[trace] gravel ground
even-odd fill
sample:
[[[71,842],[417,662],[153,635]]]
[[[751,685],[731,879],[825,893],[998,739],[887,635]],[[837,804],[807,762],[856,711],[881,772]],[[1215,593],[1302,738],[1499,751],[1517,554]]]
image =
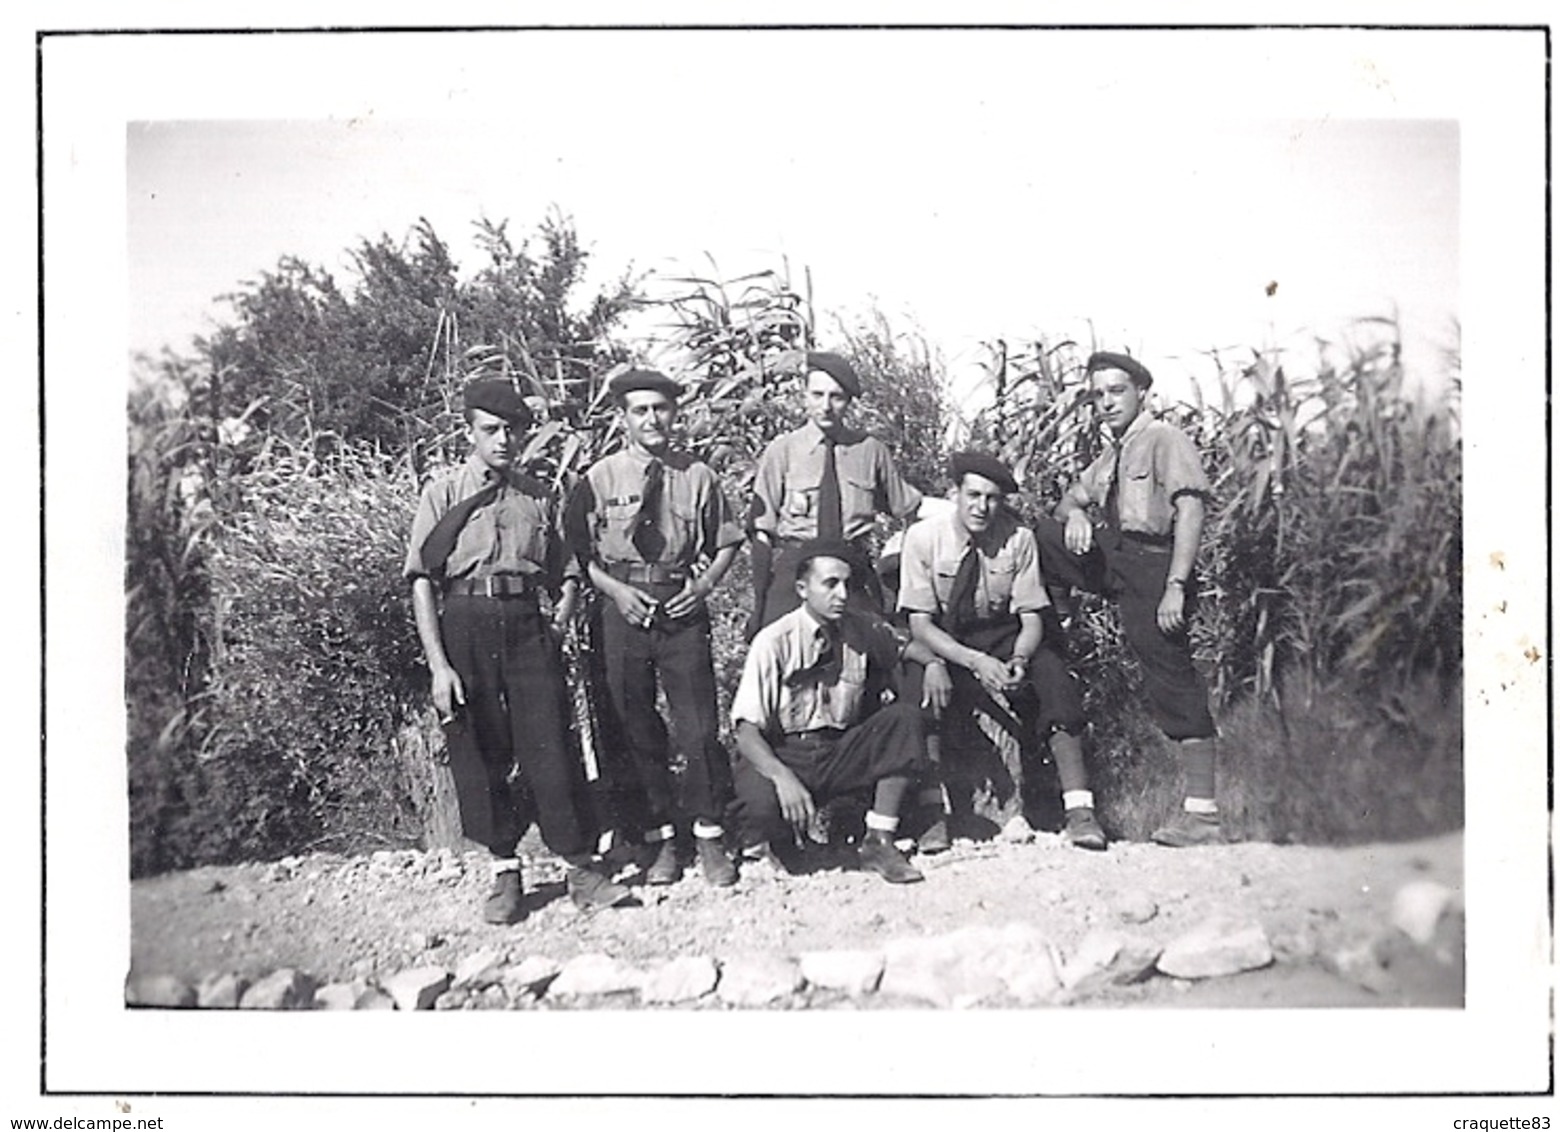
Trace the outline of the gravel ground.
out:
[[[132,882],[132,970],[136,975],[170,974],[194,983],[208,974],[231,971],[252,980],[281,967],[294,967],[323,982],[381,978],[410,967],[434,964],[452,968],[479,948],[496,947],[512,962],[538,955],[562,961],[595,951],[644,968],[678,956],[873,948],[897,938],[939,935],[972,925],[1032,924],[1067,956],[1091,929],[1115,929],[1162,945],[1216,915],[1253,920],[1264,927],[1277,958],[1265,971],[1196,983],[1163,977],[1103,991],[1084,1001],[1097,1005],[1283,1006],[1460,1005],[1461,971],[1401,963],[1390,986],[1371,992],[1329,971],[1324,957],[1385,930],[1396,890],[1410,881],[1429,879],[1462,891],[1462,836],[1340,848],[1251,843],[1183,850],[1120,842],[1099,854],[1074,849],[1043,832],[1030,841],[957,841],[948,853],[916,859],[926,882],[902,887],[847,868],[827,848],[813,850],[802,875],[760,876],[752,869],[731,889],[711,889],[693,868],[677,885],[643,887],[631,866],[619,875],[632,885],[641,905],[584,916],[563,896],[562,865],[535,845],[524,855],[528,917],[512,928],[486,925],[479,912],[490,881],[484,855],[398,851],[351,857],[322,854],[228,867],[207,867]],[[804,992],[792,1006],[830,1006],[835,999]]]

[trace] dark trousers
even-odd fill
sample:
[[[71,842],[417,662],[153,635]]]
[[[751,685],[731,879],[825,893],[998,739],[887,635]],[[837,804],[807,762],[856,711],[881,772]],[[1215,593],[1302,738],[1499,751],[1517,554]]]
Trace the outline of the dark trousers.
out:
[[[585,820],[584,776],[579,763],[570,756],[565,741],[565,700],[559,660],[534,599],[450,596],[445,603],[440,626],[446,653],[462,682],[466,701],[445,731],[464,834],[502,856],[510,856],[523,833],[535,820],[549,849],[563,858],[590,853],[591,839]]]
[[[703,610],[674,622],[658,613],[648,630],[630,625],[611,601],[601,603],[601,641],[609,697],[620,732],[644,794],[645,822],[651,828],[672,822],[680,816],[720,823],[731,794],[731,762],[717,735],[719,724],[708,612]],[[663,602],[682,588],[680,584],[638,586]],[[667,701],[670,729],[659,713],[656,700],[658,679]],[[683,764],[683,774],[675,775],[671,768],[673,755]]]
[[[772,556],[772,564],[769,583],[763,595],[755,595],[755,600],[762,600],[762,617],[757,627],[762,628],[797,608],[801,603],[795,584],[801,542],[790,539],[776,541]],[[871,556],[862,549],[859,562],[853,563],[847,602],[854,609],[883,614],[883,598],[881,585],[870,567]]]
[[[1086,724],[1080,687],[1069,669],[1065,654],[1063,630],[1054,607],[1047,607],[1041,614],[1044,625],[1042,640],[1029,664],[1026,682],[1007,697],[1014,710],[1043,744],[1055,730],[1081,734]],[[961,630],[958,638],[960,643],[1004,661],[1010,656],[1021,626],[1015,616],[1000,623],[980,625]],[[963,667],[950,666],[954,693],[951,711],[967,714],[989,698],[975,675]]]
[[[896,776],[917,777],[927,770],[921,712],[915,704],[897,702],[879,709],[858,725],[840,732],[814,732],[799,736],[787,735],[775,742],[774,754],[795,773],[820,806],[833,797],[872,789],[880,779]],[[774,785],[745,759],[738,760],[735,772],[736,811],[743,846],[787,838],[788,830]]]
[[[1140,542],[1108,528],[1097,528],[1091,551],[1078,556],[1066,548],[1063,524],[1045,517],[1035,524],[1042,571],[1049,585],[1065,585],[1103,595],[1117,602],[1123,635],[1142,668],[1149,710],[1158,727],[1172,740],[1214,737],[1215,733],[1206,687],[1193,665],[1189,640],[1185,630],[1167,636],[1158,628],[1157,612],[1170,566],[1170,548]],[[1186,623],[1190,622],[1196,599],[1195,579],[1186,580]]]

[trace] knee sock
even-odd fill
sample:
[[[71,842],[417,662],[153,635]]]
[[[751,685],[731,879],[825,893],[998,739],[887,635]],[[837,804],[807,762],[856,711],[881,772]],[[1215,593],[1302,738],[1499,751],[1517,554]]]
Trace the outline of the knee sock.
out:
[[[1183,739],[1179,744],[1180,760],[1185,781],[1185,810],[1191,813],[1216,814],[1215,785],[1216,740],[1211,738]]]
[[[1088,788],[1088,781],[1083,759],[1081,737],[1063,731],[1056,731],[1050,737],[1049,748],[1057,766],[1062,792],[1063,804],[1065,809],[1093,808],[1094,802],[1092,793]]]

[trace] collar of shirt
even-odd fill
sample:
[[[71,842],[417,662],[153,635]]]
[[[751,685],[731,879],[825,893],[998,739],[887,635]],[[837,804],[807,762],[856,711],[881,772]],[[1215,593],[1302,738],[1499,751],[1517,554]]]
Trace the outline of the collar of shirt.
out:
[[[1113,447],[1123,450],[1149,426],[1155,419],[1145,410],[1141,410],[1122,435],[1118,438],[1112,433],[1109,438]]]
[[[1000,506],[993,514],[986,530],[977,535],[967,530],[959,520],[956,512],[949,512],[944,521],[951,538],[953,547],[961,558],[969,545],[973,543],[982,554],[989,557],[1002,547],[1011,535],[1016,521],[1005,507]]]
[[[810,420],[799,431],[802,439],[810,448],[819,449],[825,447],[826,435],[816,423]],[[865,438],[866,433],[841,425],[834,434],[835,447],[845,447],[856,443]]]

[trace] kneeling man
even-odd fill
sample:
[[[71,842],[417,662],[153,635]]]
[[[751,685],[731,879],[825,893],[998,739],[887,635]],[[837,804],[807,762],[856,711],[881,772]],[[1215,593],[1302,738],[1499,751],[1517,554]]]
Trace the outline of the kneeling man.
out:
[[[835,795],[870,789],[874,795],[858,857],[860,865],[894,884],[924,879],[894,845],[901,805],[912,782],[927,770],[921,712],[924,705],[939,713],[948,701],[950,683],[946,665],[926,647],[902,635],[879,616],[846,606],[854,569],[866,569],[854,547],[840,540],[816,539],[799,547],[795,586],[802,605],[759,631],[751,646],[731,709],[740,759],[734,773],[745,857],[767,857],[771,841],[806,829],[820,804]],[[878,706],[895,666],[904,657],[927,666],[922,705],[901,702]]]

